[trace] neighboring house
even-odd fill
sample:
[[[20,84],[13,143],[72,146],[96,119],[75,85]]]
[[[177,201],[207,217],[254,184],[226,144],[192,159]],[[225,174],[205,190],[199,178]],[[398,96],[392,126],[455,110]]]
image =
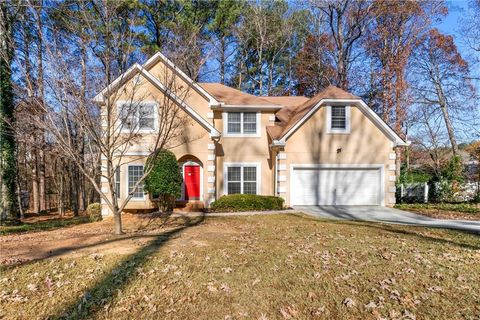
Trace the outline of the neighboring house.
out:
[[[109,90],[117,89],[135,81],[141,85],[138,96],[145,100],[138,105],[155,108],[159,106],[148,99],[162,99],[166,91],[162,92],[162,81],[167,82],[172,75],[181,80],[180,90],[190,89],[185,98],[177,102],[192,121],[183,133],[193,139],[184,139],[182,144],[175,144],[169,149],[176,155],[184,177],[184,183],[181,202],[199,202],[207,207],[216,199],[226,194],[245,193],[264,195],[277,195],[284,198],[286,205],[393,205],[395,201],[395,147],[407,144],[359,98],[336,87],[330,86],[312,98],[302,97],[258,97],[218,83],[195,83],[162,54],[158,53],[142,65],[136,64],[112,84]],[[134,145],[126,152],[117,174],[117,187],[120,192],[120,198],[124,198],[133,184],[142,173],[145,160],[151,151],[148,146],[148,137],[156,134],[154,125],[148,130],[140,130],[145,139]],[[126,209],[147,209],[153,206],[140,187]],[[94,98],[101,106],[106,98],[106,89]],[[102,192],[108,192],[108,184],[104,182]],[[149,119],[139,119],[139,123],[149,123]],[[108,214],[108,207],[103,205],[103,214]],[[176,98],[170,94],[169,99]]]

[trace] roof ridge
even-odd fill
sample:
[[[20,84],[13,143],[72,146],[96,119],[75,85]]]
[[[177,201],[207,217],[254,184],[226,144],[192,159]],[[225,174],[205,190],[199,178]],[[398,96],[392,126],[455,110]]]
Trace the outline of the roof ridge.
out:
[[[210,89],[210,91],[203,85],[218,85],[226,88],[229,90],[233,90],[244,96],[246,96],[259,100],[266,105],[268,105],[281,107],[284,105],[273,103],[265,99],[264,99],[260,96],[246,92],[236,88],[223,84],[219,82],[197,82],[198,85],[202,87],[205,91],[209,92],[212,95],[214,95]],[[219,100],[218,97],[217,100]]]

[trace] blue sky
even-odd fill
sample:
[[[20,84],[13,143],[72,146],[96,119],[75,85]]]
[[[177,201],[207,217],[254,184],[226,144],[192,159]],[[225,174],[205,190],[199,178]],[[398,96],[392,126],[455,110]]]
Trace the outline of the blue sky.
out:
[[[460,19],[468,13],[468,1],[460,0],[451,0],[446,2],[449,12],[442,22],[436,25],[442,33],[452,35],[459,50],[462,55],[463,56],[467,54],[461,40],[460,31],[461,24]]]

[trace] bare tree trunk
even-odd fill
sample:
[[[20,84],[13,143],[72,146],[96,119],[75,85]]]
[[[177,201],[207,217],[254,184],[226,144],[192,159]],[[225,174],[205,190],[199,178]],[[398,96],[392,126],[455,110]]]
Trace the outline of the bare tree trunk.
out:
[[[115,234],[118,235],[119,235],[123,234],[122,225],[121,214],[122,213],[118,212],[118,208],[117,207],[117,212],[114,213],[115,230]]]
[[[78,216],[79,215],[78,204],[78,190],[77,181],[78,183],[77,176],[76,167],[73,163],[69,165],[70,185],[70,195],[71,207],[74,216]]]
[[[435,79],[435,87],[439,105],[444,119],[448,135],[451,145],[453,156],[458,156],[458,147],[455,136],[452,123],[449,115],[448,110],[447,102],[440,80]]]
[[[220,82],[221,84],[225,84],[225,79],[226,65],[225,67],[226,62],[225,53],[226,49],[225,38],[221,38],[223,39],[220,39],[220,51],[221,49],[220,56]]]
[[[21,220],[22,219],[25,217],[24,214],[22,196],[20,182],[20,177],[17,169],[16,187],[17,193],[17,197],[18,207],[20,215]]]
[[[451,144],[453,156],[457,156],[458,154],[458,147],[454,133],[453,127],[450,119],[448,111],[446,105],[442,104],[444,105],[441,105],[441,109],[445,123],[450,142]]]
[[[32,198],[33,206],[32,208],[33,212],[37,214],[40,213],[39,189],[38,170],[38,161],[37,152],[36,148],[35,148],[32,155],[34,160],[32,164]]]
[[[38,77],[37,81],[39,98],[40,110],[44,110],[45,109],[44,84],[43,59],[43,26],[41,14],[43,4],[42,0],[38,2],[38,6],[35,10],[36,14],[38,38],[37,49],[37,71]],[[46,210],[46,192],[45,169],[45,156],[43,148],[45,143],[45,137],[42,129],[40,131],[37,137],[38,137],[38,172],[39,194],[39,203],[40,211],[42,212]],[[44,118],[43,111],[41,111],[40,116]]]

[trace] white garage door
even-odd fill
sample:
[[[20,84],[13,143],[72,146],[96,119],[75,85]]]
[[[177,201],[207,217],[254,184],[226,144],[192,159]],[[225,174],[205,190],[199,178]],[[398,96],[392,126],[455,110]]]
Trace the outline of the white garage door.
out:
[[[379,168],[366,169],[327,168],[323,169],[301,168],[294,168],[292,180],[291,201],[293,205],[381,205],[381,174]]]

